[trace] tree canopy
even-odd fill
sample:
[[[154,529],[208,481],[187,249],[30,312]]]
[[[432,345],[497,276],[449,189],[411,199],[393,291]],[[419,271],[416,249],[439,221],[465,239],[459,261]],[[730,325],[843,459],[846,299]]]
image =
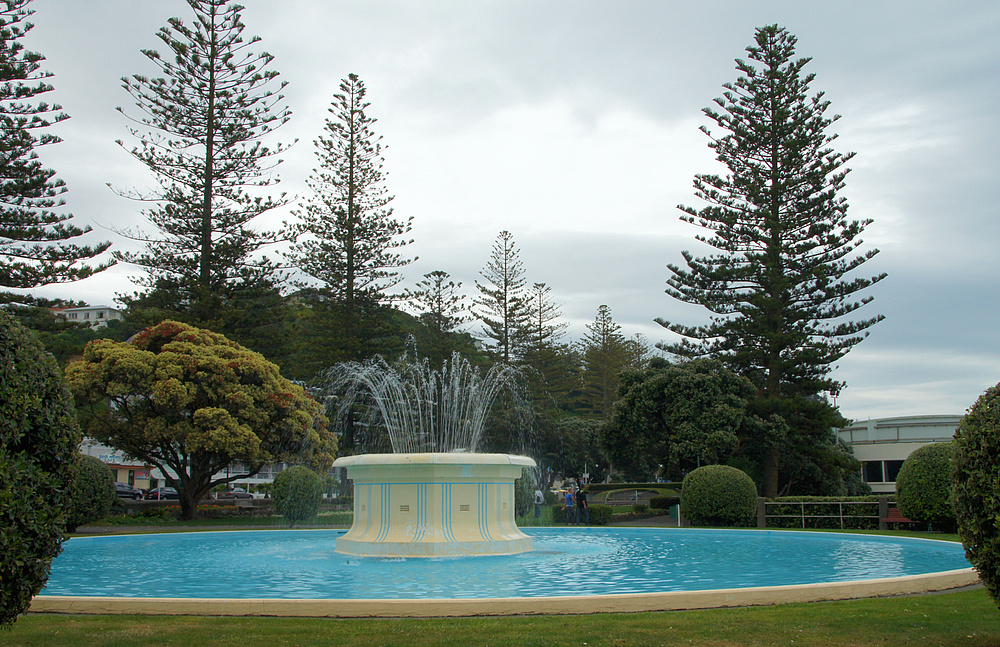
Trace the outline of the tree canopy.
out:
[[[145,330],[125,343],[101,340],[87,344],[82,361],[69,365],[65,374],[83,414],[85,434],[161,469],[168,483],[178,489],[183,518],[194,518],[198,501],[215,486],[256,474],[263,465],[282,460],[314,464],[325,469],[332,463],[338,445],[320,405],[297,385],[280,376],[277,366],[221,335],[169,320]],[[222,477],[227,467],[240,467]]]
[[[65,203],[61,196],[67,190],[63,181],[56,179],[54,170],[44,168],[36,152],[37,147],[60,142],[61,138],[51,133],[34,134],[68,118],[59,105],[29,102],[54,89],[47,81],[51,74],[39,69],[44,57],[38,53],[25,50],[21,40],[34,26],[25,20],[34,12],[26,8],[31,0],[6,0],[0,7],[0,162],[0,288],[27,288],[82,279],[107,268],[110,263],[89,266],[80,262],[96,257],[110,247],[109,241],[89,247],[69,242],[91,231],[90,227],[81,228],[69,223],[73,215],[56,212]]]
[[[742,75],[715,100],[719,110],[707,108],[703,111],[724,133],[718,135],[703,127],[718,160],[728,168],[727,175],[699,174],[694,181],[695,194],[709,205],[698,209],[682,205],[682,219],[707,231],[695,238],[720,252],[703,258],[683,251],[686,269],[671,263],[666,293],[683,302],[700,305],[710,313],[710,323],[693,326],[657,319],[659,323],[685,339],[663,348],[683,357],[712,356],[751,379],[767,398],[837,393],[842,385],[829,377],[833,364],[867,335],[867,329],[882,319],[881,315],[852,321],[847,318],[872,298],[855,295],[885,278],[885,274],[863,277],[848,276],[876,255],[878,250],[861,251],[861,234],[870,221],[849,220],[846,201],[841,195],[852,154],[837,153],[831,146],[837,136],[828,130],[838,117],[825,115],[829,105],[822,92],[809,96],[814,75],[802,72],[809,58],[795,58],[796,37],[774,24],[756,29],[755,44],[747,48],[748,60],[736,59],[736,69]],[[764,495],[773,497],[777,490],[780,448],[772,447],[765,456]]]
[[[140,143],[127,151],[153,173],[159,186],[150,192],[124,191],[123,195],[152,205],[143,212],[156,232],[126,231],[118,232],[143,243],[145,250],[117,252],[116,258],[144,269],[145,275],[134,278],[145,292],[123,297],[126,303],[154,311],[150,323],[172,317],[228,334],[245,343],[256,334],[250,331],[272,324],[281,303],[273,300],[281,282],[276,266],[261,253],[270,244],[287,239],[289,233],[262,230],[253,222],[261,215],[288,202],[284,195],[261,197],[261,190],[276,184],[275,159],[287,146],[264,144],[263,139],[289,120],[291,112],[281,105],[283,83],[273,87],[279,72],[271,68],[272,55],[254,49],[260,38],[245,38],[240,5],[224,0],[187,0],[195,18],[190,25],[174,17],[156,34],[169,54],[149,49],[141,51],[164,75],[153,78],[138,74],[122,79],[124,89],[134,98],[140,115],[128,130]]]

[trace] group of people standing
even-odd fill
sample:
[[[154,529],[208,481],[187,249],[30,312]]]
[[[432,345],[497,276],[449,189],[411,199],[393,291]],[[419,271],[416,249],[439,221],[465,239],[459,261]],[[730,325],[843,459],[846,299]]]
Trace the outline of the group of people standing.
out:
[[[566,520],[569,525],[576,525],[582,523],[589,526],[589,511],[586,493],[581,486],[572,484],[567,487],[563,506],[562,510],[566,511]],[[535,517],[539,518],[541,514],[541,507],[545,501],[544,494],[540,489],[536,489],[534,497]]]

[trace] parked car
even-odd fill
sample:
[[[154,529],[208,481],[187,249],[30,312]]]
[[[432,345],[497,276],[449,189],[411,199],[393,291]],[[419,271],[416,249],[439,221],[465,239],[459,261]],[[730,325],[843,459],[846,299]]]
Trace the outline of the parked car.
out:
[[[149,490],[145,496],[146,501],[147,500],[179,499],[179,495],[176,489],[171,487],[159,487]]]
[[[116,493],[119,498],[124,499],[141,500],[143,497],[143,493],[127,483],[120,482],[116,482],[115,487]]]
[[[252,494],[241,488],[237,488],[225,491],[218,494],[216,498],[223,499],[228,499],[232,498],[239,499],[249,499],[254,498]]]

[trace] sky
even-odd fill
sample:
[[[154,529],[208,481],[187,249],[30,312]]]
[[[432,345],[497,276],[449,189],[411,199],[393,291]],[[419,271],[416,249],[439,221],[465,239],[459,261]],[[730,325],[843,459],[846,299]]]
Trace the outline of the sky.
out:
[[[702,206],[691,188],[695,174],[721,172],[699,127],[712,125],[702,112],[738,76],[735,67],[759,26],[778,23],[798,38],[797,56],[812,58],[805,70],[817,75],[810,88],[830,101],[839,153],[855,152],[845,190],[851,219],[873,221],[864,232],[862,250],[881,250],[856,276],[889,275],[862,295],[874,298],[856,317],[886,316],[837,366],[831,376],[847,384],[836,401],[848,419],[964,413],[986,389],[1000,381],[1000,309],[997,297],[1000,185],[1000,74],[1000,4],[981,0],[948,2],[847,0],[837,3],[789,1],[553,0],[244,0],[245,35],[257,35],[283,81],[292,120],[266,141],[294,143],[276,171],[292,204],[261,219],[263,229],[293,218],[316,160],[314,144],[341,79],[354,72],[365,82],[375,131],[383,137],[387,186],[397,218],[414,218],[403,285],[412,285],[426,273],[444,269],[471,297],[501,229],[512,232],[529,282],[548,284],[568,326],[568,340],[581,338],[603,304],[627,337],[640,334],[653,343],[674,340],[655,318],[698,325],[707,313],[666,296],[667,263],[682,263],[681,251],[712,252],[694,238],[701,230],[680,221],[678,205]],[[127,116],[139,113],[120,83],[124,76],[158,74],[140,50],[163,48],[154,33],[174,15],[189,23],[192,13],[182,0],[34,0],[34,27],[24,44],[43,55],[55,89],[45,99],[60,103],[71,118],[49,129],[64,140],[38,153],[68,186],[65,198],[74,223],[94,227],[88,241],[110,240],[120,250],[134,248],[121,231],[146,227],[142,206],[111,190],[147,189],[154,178],[123,149],[133,146]],[[137,268],[121,265],[82,282],[38,288],[32,293],[111,305],[116,294],[133,292]]]

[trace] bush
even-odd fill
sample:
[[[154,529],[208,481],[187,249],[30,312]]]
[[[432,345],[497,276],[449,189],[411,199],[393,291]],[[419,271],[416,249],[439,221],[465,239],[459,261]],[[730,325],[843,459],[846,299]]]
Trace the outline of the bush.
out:
[[[66,531],[73,532],[79,526],[99,520],[107,516],[117,498],[114,488],[115,479],[109,467],[96,457],[77,453],[71,472],[71,479],[67,509]]]
[[[680,503],[680,497],[674,496],[659,496],[650,498],[650,508],[668,510]]]
[[[599,504],[588,505],[589,517],[591,525],[606,525],[612,522],[613,510],[611,506]]]
[[[951,464],[954,453],[953,442],[926,445],[915,450],[904,462],[896,479],[896,500],[901,515],[914,521],[931,524],[944,531],[953,531],[955,526],[955,515],[951,500]]]
[[[1000,605],[1000,487],[1000,462],[996,458],[1000,452],[1000,383],[985,392],[962,419],[954,438],[953,489],[953,500],[958,530],[968,558],[979,574],[981,580],[995,601]]]
[[[274,479],[272,488],[275,510],[287,519],[290,527],[294,527],[296,522],[311,518],[317,515],[322,499],[324,481],[317,473],[305,467],[299,466],[294,466],[279,473]]]
[[[0,312],[0,627],[10,626],[28,607],[32,597],[39,592],[47,580],[52,559],[60,552],[63,535],[64,509],[70,469],[79,443],[78,425],[70,396],[64,387],[55,361],[32,335],[5,313]]]
[[[683,482],[681,494],[681,513],[694,526],[730,526],[745,527],[754,525],[756,514],[757,489],[752,479],[744,472],[732,467],[721,465],[708,465],[696,469],[687,475]]]

